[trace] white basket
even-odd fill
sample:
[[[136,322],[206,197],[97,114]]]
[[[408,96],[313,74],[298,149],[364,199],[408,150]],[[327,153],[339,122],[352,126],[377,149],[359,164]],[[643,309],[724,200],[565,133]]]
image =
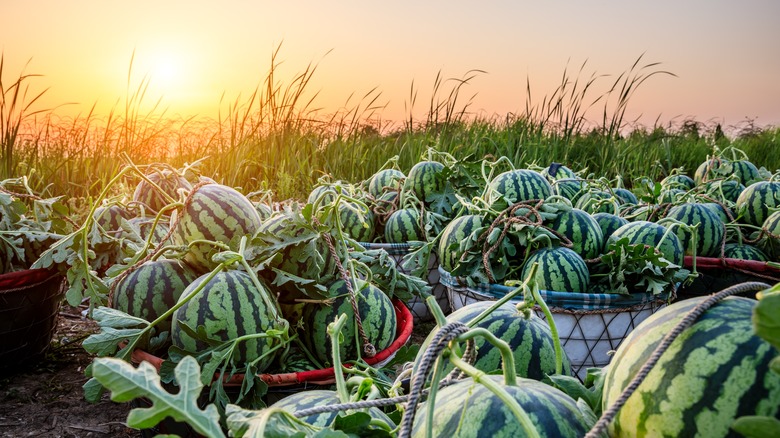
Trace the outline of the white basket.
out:
[[[655,297],[650,294],[632,294],[628,296],[617,294],[593,294],[562,292],[540,291],[554,319],[560,340],[572,366],[573,372],[582,382],[587,374],[587,368],[607,366],[611,358],[611,354],[635,327],[648,317],[666,305],[669,295],[674,296],[673,291],[663,297]],[[513,289],[502,285],[486,285],[478,287],[465,287],[440,267],[441,283],[445,284],[452,309],[456,310],[464,306],[479,301],[496,300]],[[543,313],[537,305],[534,310],[537,316],[546,319]],[[518,302],[522,297],[513,301]]]

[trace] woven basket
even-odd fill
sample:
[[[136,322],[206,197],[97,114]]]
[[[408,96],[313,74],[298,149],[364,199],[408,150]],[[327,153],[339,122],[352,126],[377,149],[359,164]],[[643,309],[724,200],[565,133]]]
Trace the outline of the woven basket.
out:
[[[689,283],[683,283],[678,292],[679,298],[687,298],[710,295],[729,287],[740,283],[752,281],[763,282],[772,285],[780,282],[780,269],[769,263],[759,261],[724,258],[714,258],[696,257],[696,268],[699,276]],[[684,262],[685,269],[693,269],[693,257],[687,255]],[[755,293],[740,295],[749,298],[755,298]]]
[[[562,345],[571,362],[573,372],[580,380],[584,380],[589,367],[602,367],[608,364],[611,357],[609,352],[615,350],[626,336],[642,321],[663,307],[676,296],[674,290],[660,296],[654,296],[648,293],[634,293],[627,295],[606,293],[600,294],[546,291],[542,290],[539,294],[548,306],[555,322]],[[482,285],[475,287],[467,287],[447,272],[439,268],[441,281],[448,289],[448,295],[453,310],[478,301],[497,300],[515,289],[497,284]],[[538,305],[534,310],[538,317],[546,318]],[[514,302],[520,301],[523,297],[518,297]]]
[[[446,286],[439,281],[438,260],[438,256],[435,252],[431,252],[428,265],[428,274],[426,279],[431,288],[431,294],[434,295],[439,306],[446,315],[450,310]],[[405,267],[403,261],[404,256],[410,253],[410,244],[406,243],[360,243],[365,249],[384,249],[393,259],[399,272],[406,274],[410,274],[410,269]],[[414,318],[414,323],[428,322],[434,319],[424,300],[414,296],[412,300],[406,303]]]
[[[0,276],[0,372],[12,371],[41,358],[47,349],[56,330],[59,310],[65,290],[63,286],[63,277],[55,271],[43,269],[35,269],[12,272]]]

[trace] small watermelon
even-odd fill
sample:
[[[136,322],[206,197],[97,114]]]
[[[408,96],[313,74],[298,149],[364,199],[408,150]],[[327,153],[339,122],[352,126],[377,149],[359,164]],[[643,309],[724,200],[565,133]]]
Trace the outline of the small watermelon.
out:
[[[613,234],[615,230],[628,223],[626,219],[616,215],[602,212],[593,214],[592,217],[595,219],[602,231],[604,246],[601,248],[603,253],[607,239]]]
[[[549,228],[568,238],[572,245],[571,248],[584,259],[592,259],[600,255],[604,246],[604,239],[603,234],[598,222],[588,213],[577,208],[573,208],[570,210],[561,212],[552,220],[545,223]]]
[[[780,207],[780,182],[770,181],[759,181],[747,187],[739,196],[736,202],[736,207],[740,215],[743,222],[755,226],[762,226],[764,221],[770,215],[770,208]]]
[[[386,191],[397,191],[401,182],[407,177],[400,170],[394,169],[383,169],[374,174],[369,181],[368,187],[368,191],[373,197],[378,198]]]
[[[446,272],[452,272],[461,257],[461,253],[459,247],[462,242],[476,230],[482,227],[482,216],[478,215],[465,215],[452,220],[444,229],[441,234],[437,253],[439,257],[439,264]]]
[[[442,163],[435,161],[422,161],[415,164],[409,171],[404,183],[404,189],[410,191],[416,195],[417,199],[423,202],[427,205],[430,205],[429,196],[433,194],[440,193],[445,189],[446,182],[443,176],[443,172],[445,168]]]
[[[690,226],[698,225],[696,232],[696,248],[693,247],[693,241],[691,233],[680,226],[676,226],[674,231],[684,246],[686,255],[695,255],[705,257],[719,257],[725,236],[725,225],[718,215],[706,206],[696,203],[686,203],[672,207],[667,214],[666,218],[675,220]]]
[[[769,261],[769,258],[764,251],[755,246],[746,244],[732,243],[727,243],[724,247],[724,258],[759,261]]]
[[[586,292],[589,284],[589,273],[587,265],[580,255],[574,251],[565,247],[540,248],[532,253],[524,265],[521,275],[522,280],[528,278],[533,263],[539,263],[535,276],[536,283],[540,289],[549,291],[570,292]]]
[[[411,241],[427,241],[426,236],[421,225],[421,218],[419,210],[412,208],[405,208],[394,211],[388,218],[385,225],[384,236],[386,243],[407,243]]]
[[[175,201],[179,201],[181,197],[180,190],[190,190],[192,187],[188,180],[182,176],[169,170],[163,170],[150,173],[146,177],[155,184],[168,196]],[[133,201],[141,203],[153,212],[158,212],[164,207],[170,203],[167,197],[161,193],[153,186],[145,180],[143,178],[138,184],[133,194]]]
[[[496,176],[489,184],[487,190],[487,203],[495,208],[502,210],[517,203],[532,200],[545,199],[552,194],[552,188],[549,182],[538,172],[527,169],[518,169],[504,172]]]
[[[635,221],[627,224],[617,229],[610,237],[607,241],[607,249],[612,244],[623,238],[627,238],[629,244],[643,244],[649,246],[656,247],[663,255],[665,259],[678,266],[682,266],[684,255],[684,248],[682,243],[674,232],[667,232],[667,228],[657,223],[645,221]]]
[[[314,389],[299,392],[286,397],[274,403],[271,407],[283,409],[288,412],[293,413],[317,407],[337,405],[342,403],[338,396],[337,392],[329,390]],[[339,411],[330,411],[301,418],[301,420],[309,424],[320,427],[329,427],[339,415]],[[387,424],[392,429],[396,427],[393,421],[378,408],[369,408],[367,413],[375,420],[381,421]]]

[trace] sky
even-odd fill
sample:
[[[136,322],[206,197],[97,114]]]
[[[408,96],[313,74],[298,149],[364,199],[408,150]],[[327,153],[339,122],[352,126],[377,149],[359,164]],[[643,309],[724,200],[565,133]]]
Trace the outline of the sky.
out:
[[[264,81],[277,48],[275,78],[284,87],[307,69],[315,68],[305,94],[323,114],[367,106],[370,99],[381,108],[374,112],[387,122],[424,116],[432,99],[435,78],[464,78],[477,71],[460,92],[459,101],[475,114],[490,117],[524,112],[527,102],[527,83],[531,89],[531,106],[554,93],[565,71],[571,80],[598,77],[584,101],[589,102],[606,93],[609,85],[641,56],[640,65],[659,62],[654,68],[675,74],[656,74],[640,85],[630,99],[626,117],[646,125],[678,123],[687,119],[727,126],[751,121],[759,126],[780,126],[780,1],[752,1],[695,0],[617,1],[394,1],[390,2],[342,1],[152,0],[129,1],[89,0],[0,0],[0,47],[4,60],[3,80],[6,85],[22,72],[43,75],[29,79],[31,91],[47,90],[36,108],[53,108],[62,115],[86,114],[94,104],[99,115],[125,104],[124,100],[148,78],[144,102],[149,105],[158,101],[168,114],[214,117],[229,104],[246,98]],[[438,95],[445,99],[455,82],[443,81]],[[597,121],[604,103],[598,103],[588,117]],[[412,107],[411,90],[418,92]]]

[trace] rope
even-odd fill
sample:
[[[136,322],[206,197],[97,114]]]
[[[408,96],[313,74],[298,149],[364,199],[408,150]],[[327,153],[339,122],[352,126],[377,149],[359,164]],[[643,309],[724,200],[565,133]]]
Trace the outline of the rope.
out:
[[[689,327],[707,310],[727,297],[736,294],[767,289],[769,285],[759,282],[747,282],[732,286],[710,296],[695,307],[665,336],[649,358],[622,393],[618,399],[601,417],[584,438],[594,438],[602,436],[619,411],[644,380],[672,343],[683,331]]]
[[[365,332],[360,314],[355,292],[352,286],[352,282],[337,253],[331,237],[329,233],[326,232],[322,234],[329,249],[331,256],[335,258],[336,265],[342,278],[345,282],[347,288],[358,329],[359,335],[362,341],[364,353],[367,357],[372,357],[376,355],[376,348],[369,340]]]
[[[455,321],[447,324],[440,328],[433,338],[431,343],[421,359],[417,373],[412,376],[412,380],[409,397],[401,423],[398,438],[408,438],[411,434],[415,414],[423,392],[423,387],[425,383],[431,367],[442,351],[452,341],[469,330],[467,326],[460,322]]]

